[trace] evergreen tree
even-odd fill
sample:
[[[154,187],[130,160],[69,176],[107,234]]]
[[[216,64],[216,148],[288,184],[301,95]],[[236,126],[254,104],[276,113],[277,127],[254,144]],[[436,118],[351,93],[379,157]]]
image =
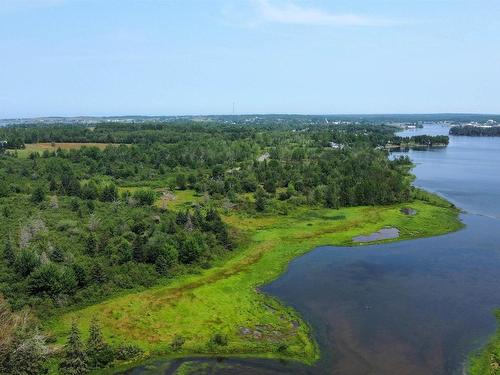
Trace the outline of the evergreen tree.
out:
[[[2,180],[1,182],[0,180],[0,198],[2,197],[6,197],[8,196],[10,192],[9,190],[10,190],[6,182],[7,181]],[[1,151],[1,147],[0,149]]]
[[[91,369],[95,369],[105,367],[113,361],[113,351],[110,345],[105,342],[102,334],[101,329],[95,317],[91,322],[89,329],[89,336],[86,347],[86,352],[88,360],[88,364]]]
[[[117,199],[118,197],[118,191],[116,185],[113,184],[109,184],[103,188],[100,199],[105,202],[111,202]]]
[[[206,244],[203,240],[203,238],[200,234],[192,231],[193,235],[189,235],[181,244],[179,252],[179,258],[181,262],[185,264],[192,263],[198,260],[205,253],[206,249]]]
[[[223,246],[230,249],[232,245],[229,239],[229,235],[225,224],[222,220],[218,212],[214,209],[210,209],[207,213],[205,223],[205,229],[213,232],[216,236],[219,241]]]
[[[59,247],[56,247],[50,254],[50,258],[52,261],[60,263],[64,261],[65,259],[65,254],[63,250]]]
[[[187,187],[187,183],[186,178],[184,174],[178,174],[176,177],[176,181],[177,187],[181,190],[185,190]]]
[[[50,176],[49,183],[49,190],[52,192],[54,192],[58,190],[58,186],[57,182],[53,176]]]
[[[325,192],[325,203],[326,207],[331,208],[339,208],[339,203],[338,192],[335,186],[333,185],[328,185]]]
[[[96,236],[92,233],[91,233],[86,237],[85,242],[85,247],[86,251],[89,256],[93,256],[96,255],[97,251],[97,241]]]
[[[133,259],[137,262],[143,262],[144,260],[144,241],[143,237],[138,235],[134,240],[133,243]]]
[[[33,191],[31,197],[31,201],[35,203],[40,203],[45,200],[45,193],[44,189],[40,186],[37,186]]]
[[[13,246],[11,241],[9,237],[5,243],[3,254],[3,259],[4,257],[5,262],[8,266],[12,266],[14,264],[15,260],[15,254]]]
[[[99,262],[95,262],[92,267],[91,270],[91,279],[94,283],[99,284],[104,283],[106,280],[106,276],[104,270],[102,266]]]
[[[14,263],[15,270],[23,277],[27,276],[37,268],[40,264],[40,259],[38,255],[34,251],[30,249],[25,249],[20,251],[22,252],[17,254],[16,259]]]
[[[98,189],[96,184],[92,181],[91,181],[86,184],[82,186],[81,193],[82,198],[88,200],[92,200],[97,199],[98,195]]]
[[[63,358],[59,365],[59,369],[62,374],[69,375],[80,375],[88,373],[87,357],[80,336],[80,332],[75,321],[73,322],[71,328],[70,334],[67,343],[64,348]]]
[[[78,263],[74,263],[72,266],[77,284],[77,287],[81,288],[86,286],[88,281],[87,278],[87,273],[85,269],[82,265]]]
[[[155,264],[155,268],[157,272],[161,275],[165,275],[167,274],[169,269],[169,265],[167,259],[162,255],[161,255],[156,259]]]
[[[266,195],[263,189],[259,187],[256,192],[255,195],[255,206],[257,211],[261,212],[265,210],[267,202]]]
[[[13,341],[10,355],[8,359],[7,369],[2,370],[2,366],[0,364],[0,373],[27,375],[39,375],[46,374],[48,371],[46,363],[49,351],[45,341],[45,338],[36,331],[27,335],[27,332],[22,332],[18,331],[18,335]]]

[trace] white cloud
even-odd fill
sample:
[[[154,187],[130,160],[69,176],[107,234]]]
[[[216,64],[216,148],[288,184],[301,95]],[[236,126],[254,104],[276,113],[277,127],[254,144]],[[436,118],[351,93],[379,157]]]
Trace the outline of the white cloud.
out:
[[[252,0],[261,21],[274,23],[323,26],[387,26],[395,23],[389,20],[376,18],[363,15],[355,14],[335,13],[328,11],[307,6],[299,5],[292,1],[288,1],[277,3],[270,0]]]

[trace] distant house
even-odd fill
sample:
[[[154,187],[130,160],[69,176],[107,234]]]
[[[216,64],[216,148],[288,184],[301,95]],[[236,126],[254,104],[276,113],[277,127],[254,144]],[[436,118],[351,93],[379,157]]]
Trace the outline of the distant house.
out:
[[[334,142],[331,142],[329,143],[331,148],[336,149],[343,149],[344,147],[344,145],[343,144],[339,144]]]
[[[256,159],[260,162],[262,162],[270,158],[270,154],[267,151]]]

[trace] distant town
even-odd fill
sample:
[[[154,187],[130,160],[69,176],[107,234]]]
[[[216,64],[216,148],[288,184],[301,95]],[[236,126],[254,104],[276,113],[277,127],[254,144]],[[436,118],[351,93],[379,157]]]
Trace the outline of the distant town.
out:
[[[474,114],[376,114],[359,115],[355,114],[327,115],[298,115],[268,114],[262,115],[258,114],[234,115],[197,115],[175,116],[143,116],[139,115],[121,116],[85,116],[65,117],[61,116],[47,117],[20,118],[0,119],[0,126],[18,126],[38,124],[43,125],[65,124],[86,125],[109,123],[144,123],[193,122],[208,123],[213,122],[225,124],[250,124],[255,125],[276,124],[317,125],[321,124],[334,125],[344,125],[368,123],[375,124],[384,124],[408,129],[421,127],[426,123],[432,122],[448,126],[469,126],[483,128],[490,128],[500,126],[500,115]]]

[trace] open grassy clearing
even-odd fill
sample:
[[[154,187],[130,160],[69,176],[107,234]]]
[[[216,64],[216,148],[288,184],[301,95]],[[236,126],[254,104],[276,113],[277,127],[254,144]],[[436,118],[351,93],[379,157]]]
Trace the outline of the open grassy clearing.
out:
[[[109,145],[113,145],[118,146],[118,144],[100,143],[37,143],[35,144],[26,144],[24,149],[16,150],[17,154],[20,158],[26,158],[32,153],[37,152],[42,153],[45,151],[56,151],[59,149],[64,150],[79,149],[84,146],[89,147],[96,147],[101,150],[105,149]]]
[[[175,190],[171,192],[170,190],[163,187],[154,189],[158,197],[155,201],[154,205],[159,208],[164,209],[168,209],[176,211],[183,209],[191,208],[194,204],[198,203],[203,199],[203,195],[198,194],[193,190]],[[121,186],[117,188],[120,195],[126,192],[132,194],[139,190],[148,188],[144,186]]]
[[[226,222],[247,236],[248,240],[228,261],[195,275],[184,276],[173,280],[167,285],[155,287],[146,291],[114,298],[102,303],[80,310],[67,313],[52,321],[45,323],[62,344],[72,320],[76,319],[85,333],[90,320],[95,316],[101,321],[106,338],[113,343],[132,342],[142,347],[148,356],[232,355],[292,359],[312,364],[319,356],[318,348],[312,337],[308,325],[291,309],[270,297],[258,292],[258,287],[278,277],[286,267],[290,260],[320,245],[352,245],[352,237],[363,234],[369,234],[385,227],[397,227],[400,232],[400,240],[437,235],[460,229],[462,225],[457,217],[458,212],[455,208],[439,206],[421,201],[415,201],[410,204],[401,204],[389,206],[347,208],[338,210],[322,209],[298,209],[287,216],[263,215],[258,217],[234,215],[225,216]],[[170,344],[176,335],[181,335],[186,341],[180,350],[172,352]],[[227,335],[228,345],[216,345],[210,342],[215,333]],[[411,207],[418,212],[411,217],[400,212],[403,207]]]

